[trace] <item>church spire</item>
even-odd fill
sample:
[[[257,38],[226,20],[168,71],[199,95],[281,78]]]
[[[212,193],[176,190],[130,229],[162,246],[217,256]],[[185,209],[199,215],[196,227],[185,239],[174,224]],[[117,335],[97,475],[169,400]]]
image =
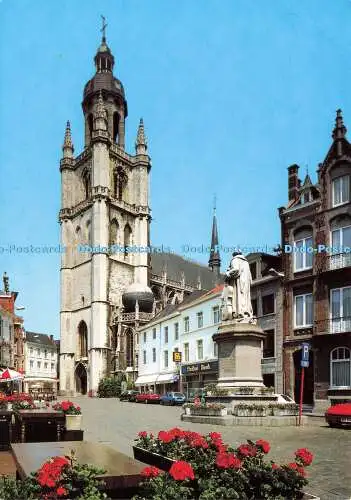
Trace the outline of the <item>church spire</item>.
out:
[[[74,147],[73,146],[71,134],[70,123],[71,122],[67,121],[65,133],[63,147],[62,145],[63,154],[63,158],[73,158]]]
[[[220,274],[220,263],[221,265],[219,250],[219,242],[217,225],[216,210],[216,196],[214,200],[213,215],[212,230],[210,255],[209,262],[209,266],[216,276],[217,281]]]
[[[143,120],[141,117],[138,129],[136,142],[135,145],[136,153],[139,154],[147,154],[147,141],[145,133]]]
[[[100,46],[98,50],[94,59],[97,73],[109,72],[113,71],[114,62],[114,58],[109,47],[108,46],[106,40],[106,30],[107,24],[105,21],[105,17],[101,15],[102,21],[102,27],[100,31],[102,32],[102,38]]]

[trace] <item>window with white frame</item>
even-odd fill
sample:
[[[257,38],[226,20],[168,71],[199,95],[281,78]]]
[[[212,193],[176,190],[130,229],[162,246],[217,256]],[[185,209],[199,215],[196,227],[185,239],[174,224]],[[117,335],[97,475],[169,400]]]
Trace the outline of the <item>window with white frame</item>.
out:
[[[294,241],[294,271],[300,271],[312,268],[313,264],[313,241],[312,237],[307,237]]]
[[[203,312],[198,312],[197,315],[197,324],[198,328],[202,328],[203,326]]]
[[[219,306],[215,306],[214,308],[213,306],[213,322],[214,324],[218,324],[220,321],[220,313]]]
[[[189,332],[190,326],[190,321],[188,316],[184,318],[184,331],[185,333]]]
[[[311,293],[310,294],[296,295],[294,299],[295,301],[295,312],[294,316],[295,320],[295,328],[313,326],[313,297]]]
[[[332,203],[333,207],[346,203],[350,201],[350,175],[346,175],[337,178],[333,180],[332,185]]]
[[[164,342],[167,343],[168,343],[168,327],[167,325],[164,329]]]
[[[331,289],[330,294],[330,298],[331,306],[330,310],[331,330],[332,333],[340,333],[350,331],[351,327],[351,286],[346,287]]]
[[[54,371],[55,370],[55,366],[54,363],[51,363],[51,371]]]
[[[174,324],[174,340],[177,341],[179,340],[179,324],[178,322]]]
[[[30,360],[30,370],[33,370],[34,366],[34,361],[32,360]]]
[[[29,350],[30,356],[34,355],[33,354],[33,350],[32,346]]]
[[[152,333],[153,331],[153,340],[157,339],[156,338],[156,328],[153,328]]]
[[[349,348],[345,347],[337,347],[332,350],[330,354],[330,372],[331,388],[349,388],[351,384],[351,352]]]
[[[48,369],[48,364],[46,361],[44,364],[44,370],[47,371]]]
[[[144,332],[143,335],[143,340],[145,344],[147,340],[147,332]]]
[[[45,349],[44,354],[45,359],[47,359],[47,349],[46,351]]]
[[[152,358],[154,364],[156,361],[156,348],[153,348],[152,351]]]
[[[40,370],[41,368],[41,363],[39,360],[37,363],[37,369]]]
[[[342,250],[346,247],[351,247],[351,225],[343,227],[337,228],[331,232],[332,249],[332,254],[336,255],[346,253]]]
[[[146,364],[146,350],[144,350],[143,353],[143,364]]]
[[[40,349],[37,349],[37,357],[41,356],[40,355]]]
[[[189,343],[185,343],[184,346],[184,361],[187,362],[189,361]]]
[[[197,358],[198,360],[202,360],[203,358],[203,340],[201,339],[197,341]]]
[[[168,368],[168,350],[165,350],[164,353],[164,368]]]

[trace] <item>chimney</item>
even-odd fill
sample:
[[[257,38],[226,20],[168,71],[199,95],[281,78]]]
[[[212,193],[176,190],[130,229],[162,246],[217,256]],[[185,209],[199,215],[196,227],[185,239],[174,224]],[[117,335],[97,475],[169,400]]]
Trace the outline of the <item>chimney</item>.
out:
[[[50,335],[50,339],[53,343],[54,339],[54,336],[52,335]]]
[[[300,183],[298,176],[298,172],[299,166],[295,164],[288,167],[288,195],[289,201],[293,201],[297,200]]]

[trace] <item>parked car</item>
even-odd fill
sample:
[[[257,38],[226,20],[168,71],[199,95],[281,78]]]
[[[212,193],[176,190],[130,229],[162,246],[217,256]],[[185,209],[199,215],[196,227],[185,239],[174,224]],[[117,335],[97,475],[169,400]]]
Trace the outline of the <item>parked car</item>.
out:
[[[181,393],[177,392],[170,392],[163,394],[160,398],[160,405],[181,405],[185,403],[186,399],[185,395]]]
[[[351,427],[351,402],[347,403],[336,404],[328,408],[328,409],[325,413],[325,417],[326,421],[330,427]]]
[[[151,393],[139,393],[136,397],[136,402],[139,403],[143,402],[144,403],[159,403],[160,401],[160,396],[159,394]]]
[[[138,391],[132,390],[127,390],[122,392],[119,399],[121,400],[119,401],[126,401],[135,402],[136,398],[136,397],[139,393]]]

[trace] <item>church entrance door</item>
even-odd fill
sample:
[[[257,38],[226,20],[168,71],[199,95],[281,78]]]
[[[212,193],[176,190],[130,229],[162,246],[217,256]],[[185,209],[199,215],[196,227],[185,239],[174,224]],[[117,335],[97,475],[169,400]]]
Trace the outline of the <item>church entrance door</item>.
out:
[[[79,363],[76,368],[75,373],[75,378],[76,392],[80,394],[85,395],[87,394],[87,376],[86,367],[81,363]]]

